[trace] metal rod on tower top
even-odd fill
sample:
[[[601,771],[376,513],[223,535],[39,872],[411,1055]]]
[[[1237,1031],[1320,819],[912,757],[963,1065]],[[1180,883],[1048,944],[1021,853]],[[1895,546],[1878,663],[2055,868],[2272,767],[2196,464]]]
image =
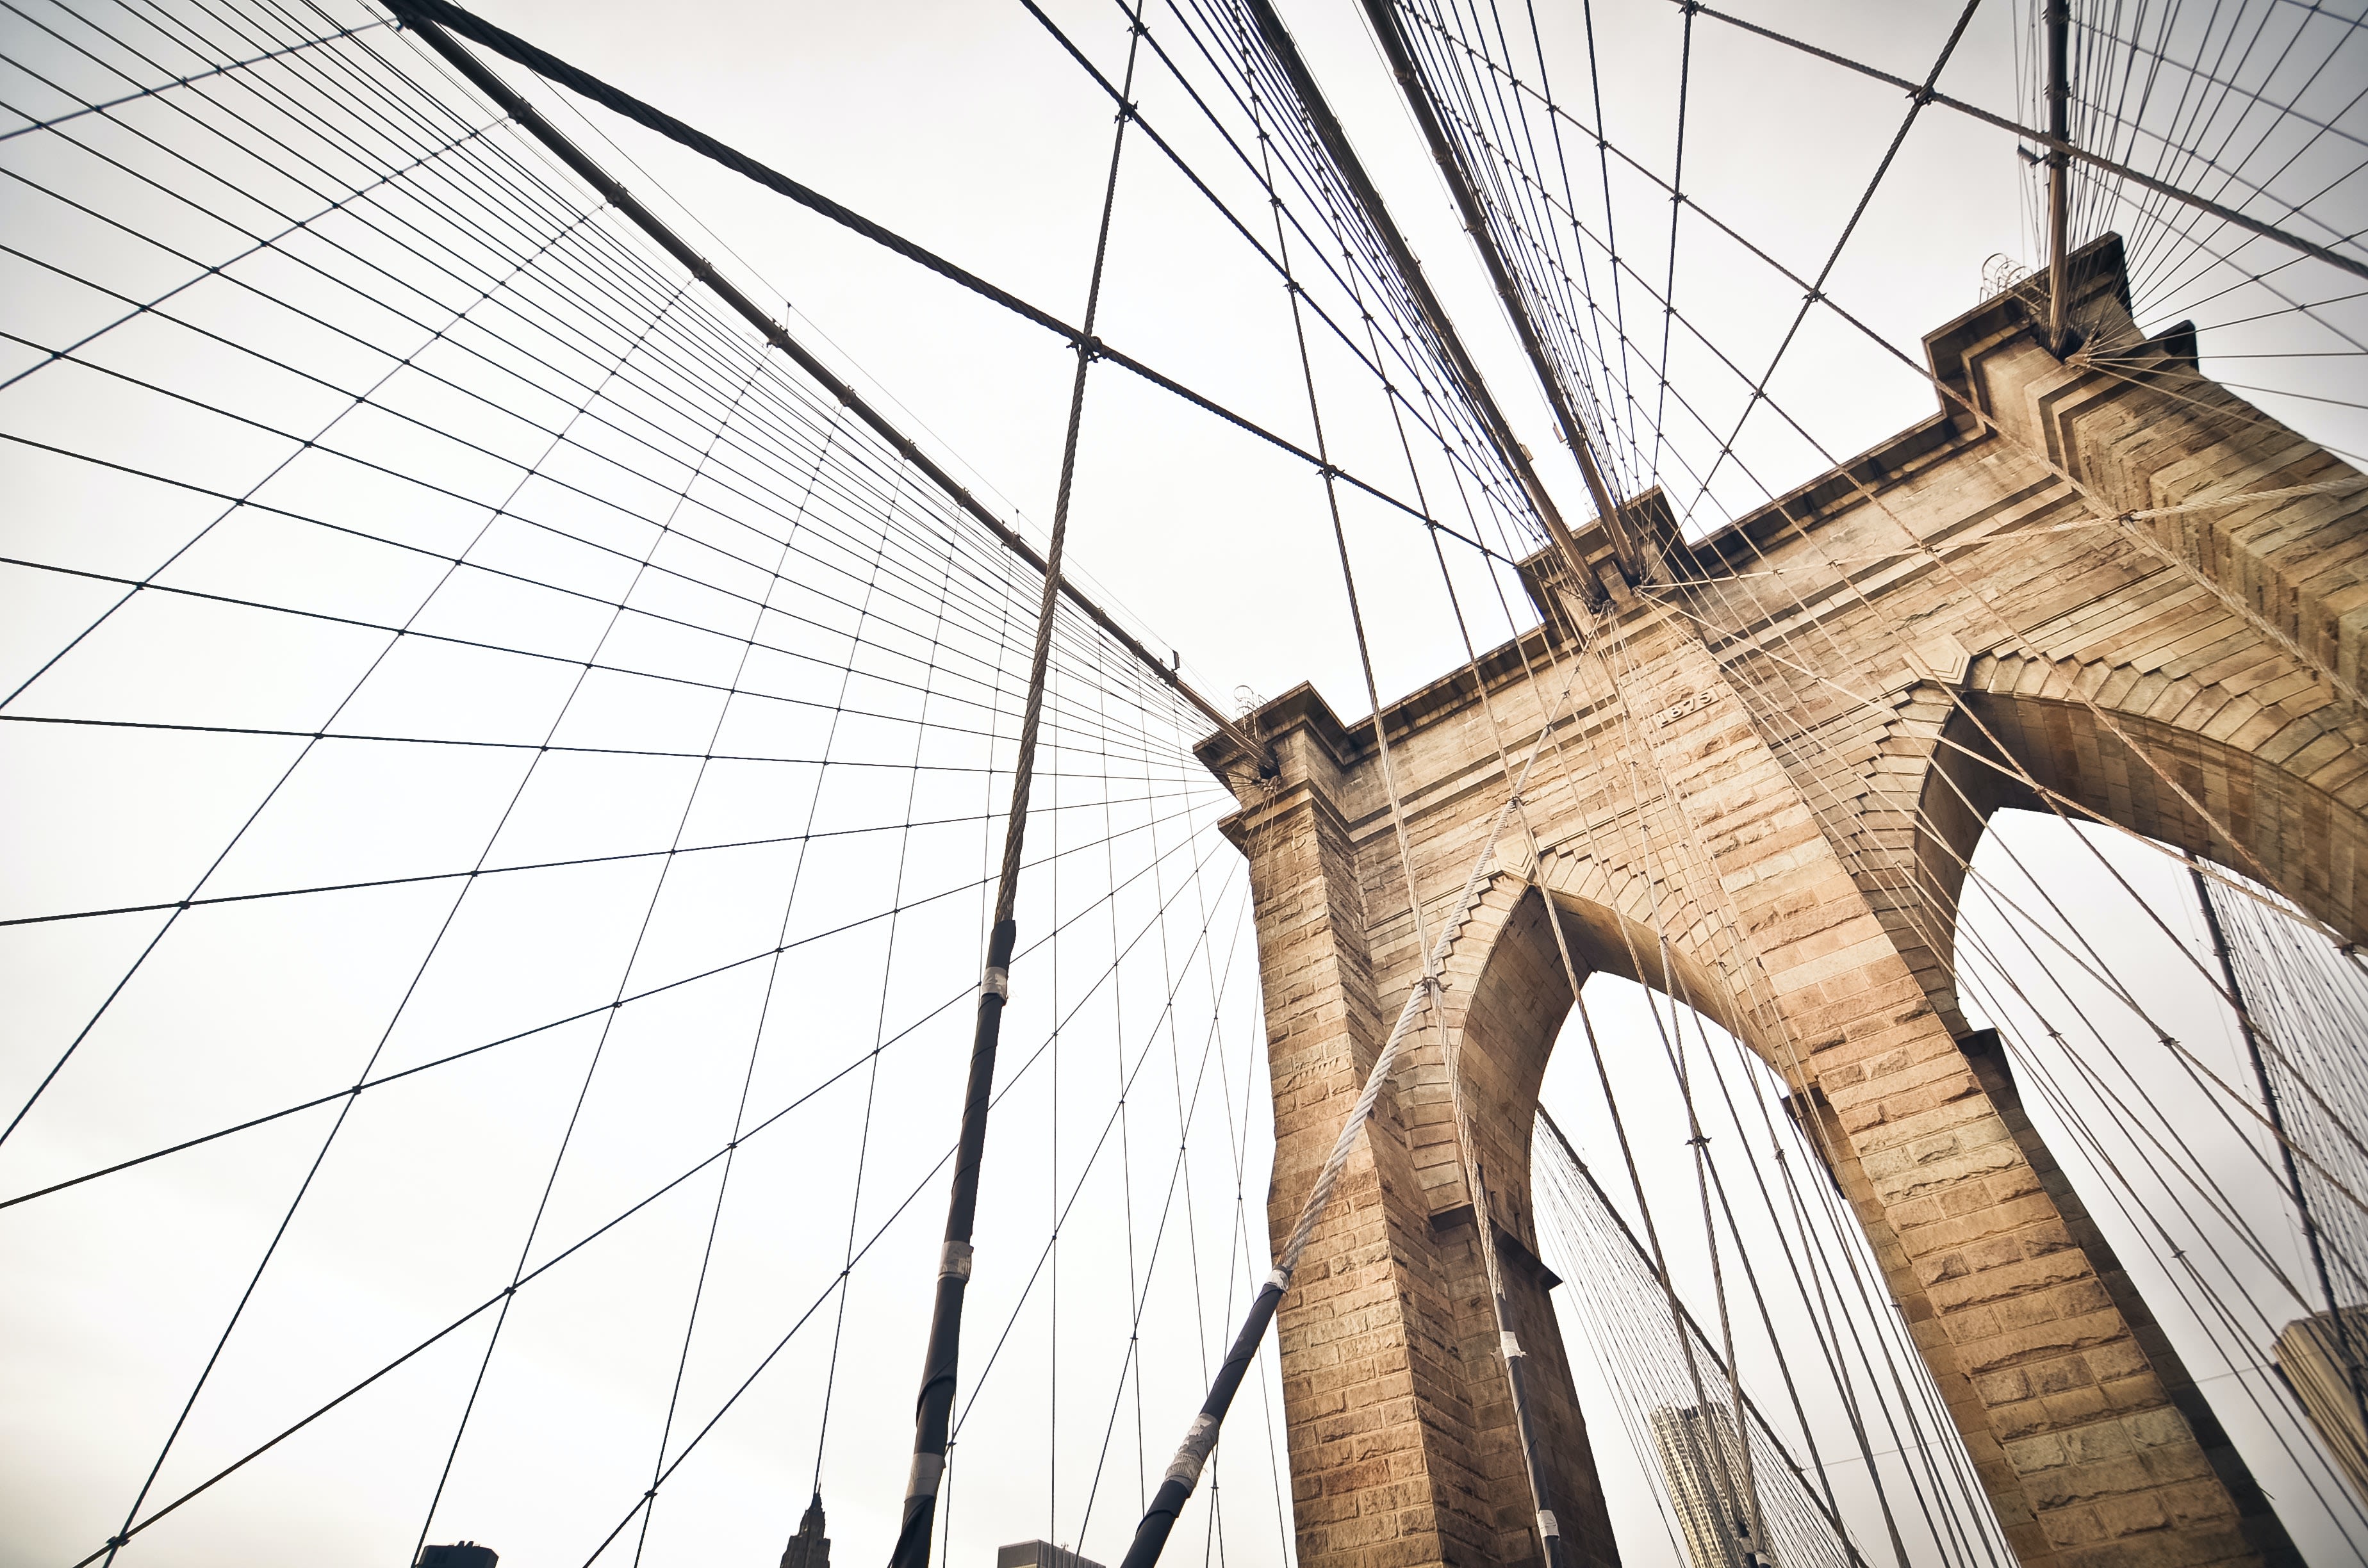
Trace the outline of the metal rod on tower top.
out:
[[[2048,347],[2059,357],[2067,350],[2067,281],[2069,174],[2068,57],[2069,0],[2050,0],[2046,13],[2047,80],[2046,91],[2049,134],[2056,144],[2048,153],[2049,293]]]

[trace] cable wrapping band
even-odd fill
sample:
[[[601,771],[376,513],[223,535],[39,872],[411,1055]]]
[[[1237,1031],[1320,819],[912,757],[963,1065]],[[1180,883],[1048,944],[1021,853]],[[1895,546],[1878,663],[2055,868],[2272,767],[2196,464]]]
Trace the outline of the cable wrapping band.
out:
[[[1143,1517],[1121,1568],[1153,1568],[1197,1483],[1207,1455],[1212,1450],[1224,1419],[1294,1271],[1328,1205],[1341,1173],[1417,1020],[1436,999],[1441,987],[1438,975],[1473,905],[1500,838],[1548,738],[1554,733],[1577,677],[1575,665],[1572,679],[1544,722],[1520,774],[1497,815],[1438,938],[1425,959],[1424,972],[1411,989],[1304,1202],[1292,1233],[1278,1255],[1275,1268],[1258,1293],[1198,1415]]]

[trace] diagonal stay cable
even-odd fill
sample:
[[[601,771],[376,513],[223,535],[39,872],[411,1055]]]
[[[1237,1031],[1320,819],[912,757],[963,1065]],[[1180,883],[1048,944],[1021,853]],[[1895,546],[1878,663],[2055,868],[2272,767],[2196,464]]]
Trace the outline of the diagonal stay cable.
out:
[[[959,1141],[937,1163],[842,1268],[832,1282],[732,1393],[723,1400],[703,1426],[663,1468],[654,1484],[644,1492],[586,1560],[586,1568],[653,1502],[659,1490],[753,1385],[797,1331],[844,1282],[857,1262],[867,1254],[890,1224],[910,1206],[940,1171],[958,1158],[962,1146]],[[1167,912],[1181,899],[1185,885],[1195,884],[1220,850],[1221,840],[1213,840],[1194,863],[1184,882],[1158,906],[1065,1015],[1050,1029],[1032,1052],[993,1095],[990,1103],[998,1105],[1013,1092],[1034,1066],[1051,1054],[1062,1030],[1108,984],[1113,983],[1125,957],[1155,929],[1162,926]],[[1110,900],[1107,895],[1073,915],[1060,929],[1064,930],[1093,914]],[[959,993],[929,1015],[938,1017],[969,993]],[[1057,931],[1042,939],[1026,951],[1050,947]],[[849,1065],[849,1072],[864,1059]]]
[[[809,1103],[829,1086],[856,1071],[871,1054],[868,1050],[838,1072],[791,1101],[742,1133],[733,1143],[720,1148],[672,1177],[522,1276],[515,1283],[487,1298],[295,1422],[163,1506],[127,1527],[122,1533],[77,1562],[72,1568],[85,1568],[201,1494],[452,1335],[465,1325],[514,1296],[516,1292],[644,1210],[730,1153],[734,1147],[746,1145],[749,1141],[783,1121],[793,1111]],[[953,1157],[955,1150],[950,1148],[858,1253],[859,1261]],[[967,983],[899,1031],[891,1043],[909,1038],[973,994]],[[1047,1046],[1042,1046],[1017,1070],[996,1095],[998,1100],[1013,1092],[1025,1074],[1044,1053]],[[1023,957],[1053,942],[1066,926],[1053,931],[1014,957]],[[1100,903],[1097,902],[1072,917],[1071,924],[1095,912]],[[696,1437],[674,1462],[677,1466],[698,1440]],[[814,1303],[817,1308],[836,1286],[835,1281]],[[1130,882],[1150,873],[1147,867],[1129,879]],[[769,950],[743,961],[753,961],[769,956]],[[1178,849],[1190,842],[1189,838],[1178,845]],[[715,1423],[712,1419],[700,1436]],[[1212,844],[1209,854],[1216,853]]]
[[[845,935],[889,918],[893,911],[882,910],[776,945],[658,983],[609,1003],[596,1004],[522,1029],[299,1101],[219,1129],[0,1200],[0,1210],[13,1207],[297,1115],[580,1022],[611,1009],[652,999],[819,942]],[[969,880],[912,901],[901,907],[907,911],[992,886],[992,876]],[[1100,846],[1098,837],[1029,862],[1031,870]],[[1127,835],[1145,831],[1154,824],[1190,817],[1195,808],[1186,807],[1146,824],[1122,830]],[[1147,868],[1130,878],[1130,883],[1149,873]]]
[[[444,0],[388,0],[390,7],[408,23],[443,27],[720,164],[1067,340],[1077,352],[1112,363],[1310,465],[1330,467],[1312,452],[1092,335],[1090,322],[1078,328],[634,97]],[[1349,472],[1336,470],[1338,477],[1394,507],[1420,516],[1409,504]]]
[[[2033,146],[2066,156],[2358,276],[2368,278],[2368,262],[2338,252],[2111,159],[1958,98],[1923,87],[1863,62],[1691,0],[1670,0],[1692,14],[1699,14],[1878,81],[2027,140]]]

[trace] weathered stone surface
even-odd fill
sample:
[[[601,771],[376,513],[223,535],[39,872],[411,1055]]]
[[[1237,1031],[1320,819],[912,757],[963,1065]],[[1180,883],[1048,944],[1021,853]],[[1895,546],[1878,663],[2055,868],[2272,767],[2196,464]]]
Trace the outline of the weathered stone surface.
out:
[[[1428,933],[1458,915],[1441,1025],[1414,1040],[1282,1309],[1280,1326],[1301,1561],[1311,1568],[1533,1562],[1539,1554],[1449,1101],[1450,1043],[1485,1170],[1565,1538],[1581,1563],[1615,1557],[1536,1246],[1527,1142],[1545,1061],[1571,1000],[1554,922],[1580,973],[1607,969],[1675,994],[1765,1057],[1860,1222],[2021,1561],[2084,1568],[2295,1562],[2273,1515],[2029,1120],[1999,1055],[1964,1039],[1951,973],[1956,898],[1987,818],[2002,806],[2087,812],[2265,879],[2351,937],[2368,937],[2368,723],[2258,621],[2355,683],[2368,631],[2368,494],[2286,497],[2116,524],[2112,516],[2349,476],[2343,465],[2199,376],[2176,346],[2137,341],[2112,247],[2092,258],[2078,315],[2112,366],[2057,360],[2035,341],[2018,295],[1998,299],[1927,339],[1934,374],[1984,412],[1944,411],[1697,546],[1676,587],[1622,583],[1599,527],[1579,539],[1612,604],[1599,619],[1577,608],[1558,557],[1524,565],[1545,624],[1384,711]],[[1274,767],[1263,779],[1212,741],[1203,752],[1242,798],[1229,829],[1251,861],[1277,1119],[1273,1232],[1285,1233],[1422,959],[1380,778],[1375,721],[1345,726],[1304,687],[1257,714]],[[1473,910],[1451,909],[1508,787],[1499,756],[1523,756],[1556,710],[1563,715],[1522,799],[1537,856],[1515,829]]]

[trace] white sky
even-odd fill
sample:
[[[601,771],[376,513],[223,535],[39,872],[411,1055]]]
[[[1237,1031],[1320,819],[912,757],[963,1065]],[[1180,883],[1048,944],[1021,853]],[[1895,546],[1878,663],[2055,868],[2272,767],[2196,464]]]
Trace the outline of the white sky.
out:
[[[1138,1148],[1098,1169],[1063,1249],[1062,1403],[1048,1392],[1050,1293],[1033,1294],[979,1418],[996,1437],[958,1450],[950,1562],[1050,1532],[1076,1540],[1102,1434],[1116,1434],[1084,1545],[1113,1562],[1133,1517],[1141,1454],[1156,1482],[1203,1369],[1185,1345],[1221,1343],[1247,1290],[1269,1136],[1236,856],[1169,827],[1199,877],[1165,872],[1125,918],[1178,939],[1011,1100],[992,1155],[965,1383],[1019,1295],[1064,1173],[1079,1169],[1111,1108],[1118,1061],[1151,1047],[1149,1082],[1130,1097]],[[1111,119],[1107,102],[1018,5],[487,5],[486,15],[1066,319],[1079,315]],[[333,1110],[0,1219],[0,1568],[65,1563],[97,1545],[120,1518]],[[585,1029],[369,1102],[236,1337],[167,1480],[183,1484],[504,1282],[585,1058]],[[1294,462],[1107,367],[1094,374],[1077,479],[1073,566],[1213,699],[1313,681],[1342,715],[1366,710],[1320,483]],[[838,1272],[868,1103],[890,1108],[860,1216],[868,1229],[905,1189],[920,1201],[851,1292],[825,1474],[839,1561],[875,1559],[901,1490],[925,1279],[942,1209],[928,1181],[967,1039],[965,1007],[883,1059],[884,1102],[847,1079],[776,1142],[750,1146],[685,1408],[703,1412]],[[0,1158],[7,1193],[343,1082],[410,968],[388,955],[417,950],[442,904],[409,892],[225,915],[161,952],[128,994],[85,1078]],[[1040,531],[1051,514],[1072,359],[1053,337],[729,174],[610,120],[601,151],[642,193],[703,224],[712,252],[960,472]],[[435,1537],[484,1540],[513,1568],[574,1564],[635,1499],[656,1442],[712,1188],[680,1194],[543,1296],[522,1296]],[[397,1562],[410,1550],[483,1337],[459,1335],[154,1536],[121,1560],[210,1563]],[[153,742],[7,738],[12,911],[122,903],[199,869],[251,803],[272,757]],[[1688,194],[1802,271],[1815,271],[1903,112],[1898,95],[1706,23],[1697,29],[1689,108]],[[1307,415],[1282,290],[1147,144],[1131,144],[1121,176],[1100,333],[1109,341],[1297,440]],[[1831,290],[1894,342],[1911,345],[1974,303],[1985,257],[2034,258],[2024,232],[2022,172],[2000,133],[1928,111],[1836,275]],[[1291,0],[1282,9],[1540,468],[1574,518],[1588,511],[1575,473],[1360,19],[1347,0]],[[629,1015],[553,1233],[573,1236],[715,1145],[755,999],[744,987]],[[467,937],[426,994],[403,1048],[419,1053],[542,1020],[613,981],[640,887],[591,873],[474,907]],[[818,1331],[793,1342],[711,1448],[668,1485],[651,1562],[771,1562],[803,1506],[829,1350]],[[329,634],[274,642],[194,622],[148,628],[43,689],[47,711],[100,711],[131,693],[147,712],[309,724],[359,666]],[[304,775],[309,792],[233,869],[244,887],[326,875],[348,858],[441,865],[481,833],[507,777],[370,760]],[[792,977],[828,1065],[960,990],[977,946],[968,907],[900,937],[921,960],[860,942],[817,955]],[[11,1108],[154,927],[17,928],[1,946]],[[1347,508],[1378,679],[1384,695],[1413,687],[1461,661],[1437,570],[1419,531],[1371,504]],[[1849,455],[1927,415],[1929,388],[1820,315],[1770,388],[1829,454]],[[1677,10],[1663,0],[1598,0],[1613,134],[1648,161],[1666,160],[1676,79]],[[1679,242],[1679,306],[1742,364],[1762,366],[1798,294],[1693,229]],[[1128,1214],[1143,1243],[1164,1203],[1178,1105],[1212,1063],[1220,1103],[1193,1111],[1195,1294],[1171,1250],[1142,1329],[1146,1373],[1121,1377]],[[671,818],[667,778],[579,779],[521,820],[519,859],[644,840]],[[1751,7],[1787,28],[1920,78],[1955,8],[1861,1]],[[416,671],[374,689],[382,719],[512,733],[556,699],[543,689]],[[1222,1477],[1226,1551],[1281,1560],[1263,1385],[1246,1391]],[[653,964],[687,968],[746,941],[772,884],[716,871],[672,896],[693,909]],[[1338,358],[1322,367],[1325,418],[1340,461],[1399,485],[1386,409]],[[2022,96],[2014,74],[2019,10],[1983,7],[1941,86],[2006,111]],[[1246,213],[1256,210],[1172,82],[1144,76],[1144,112]],[[85,602],[54,585],[14,585],[10,667],[29,669]],[[1677,1561],[1610,1428],[1598,1435],[1634,1562]],[[79,529],[68,489],[29,460],[9,480],[26,540],[51,543]],[[1737,449],[1751,472],[1778,492],[1827,460],[1762,417]],[[1104,69],[1116,72],[1124,17],[1114,4],[1047,5]],[[1548,1097],[1594,1161],[1604,1155],[1575,1051],[1558,1057]],[[580,722],[647,737],[689,722],[665,704],[609,693]],[[307,592],[408,591],[334,559],[275,564]],[[10,429],[101,418],[29,381],[0,407]],[[2078,854],[2034,829],[2099,930],[2123,923]],[[1672,361],[1709,410],[1739,408],[1739,392],[1681,345]],[[1191,1030],[1160,1032],[1156,997],[1205,970]],[[1112,930],[1070,939],[1072,990],[1124,941]],[[923,847],[966,877],[985,847],[976,825]],[[2280,403],[2307,431],[2360,447],[2341,412]],[[717,821],[771,821],[789,808],[748,783]],[[2182,966],[2162,950],[2131,949],[2132,971],[2179,986]],[[1043,1036],[1050,1004],[1023,988],[1012,1038]],[[48,297],[25,285],[12,316],[46,342]],[[174,516],[119,505],[109,519],[165,540]],[[1599,1022],[1640,1040],[1634,997],[1606,996]],[[1706,521],[1762,497],[1730,470]],[[1681,1135],[1657,1136],[1648,1160],[1688,1182]],[[1065,910],[1119,874],[1086,867],[1057,893]],[[1549,51],[1571,62],[1570,7],[1548,8]],[[799,1055],[764,1090],[792,1096],[814,1075]],[[833,863],[864,911],[868,862]],[[2289,1518],[2326,1562],[2334,1527]],[[1091,836],[1048,818],[1048,848]],[[0,24],[7,53],[31,47],[19,20]]]

